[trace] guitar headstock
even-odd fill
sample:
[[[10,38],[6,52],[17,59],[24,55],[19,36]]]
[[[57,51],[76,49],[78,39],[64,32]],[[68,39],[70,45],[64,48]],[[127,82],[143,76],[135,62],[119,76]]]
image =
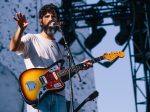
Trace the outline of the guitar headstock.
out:
[[[106,53],[102,56],[103,58],[104,59],[108,59],[106,60],[112,61],[119,57],[119,58],[123,58],[125,55],[125,53],[120,51],[118,52],[114,52]]]

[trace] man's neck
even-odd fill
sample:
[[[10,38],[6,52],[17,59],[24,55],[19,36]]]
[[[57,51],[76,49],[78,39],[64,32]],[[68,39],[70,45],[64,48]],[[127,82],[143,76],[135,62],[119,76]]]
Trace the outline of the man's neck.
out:
[[[48,35],[43,31],[39,34],[44,38],[46,38],[51,40],[55,40],[54,35]]]

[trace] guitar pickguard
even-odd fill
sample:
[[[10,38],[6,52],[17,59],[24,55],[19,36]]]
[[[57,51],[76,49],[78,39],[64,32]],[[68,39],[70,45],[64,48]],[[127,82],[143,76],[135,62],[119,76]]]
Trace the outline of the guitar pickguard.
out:
[[[58,75],[57,77],[57,72],[59,72],[60,68],[58,69],[57,70],[52,72],[53,73],[49,72],[48,72],[44,75],[47,81],[47,83],[45,87],[47,88],[45,89],[52,90],[58,90],[62,88],[63,88],[64,84],[59,77]]]

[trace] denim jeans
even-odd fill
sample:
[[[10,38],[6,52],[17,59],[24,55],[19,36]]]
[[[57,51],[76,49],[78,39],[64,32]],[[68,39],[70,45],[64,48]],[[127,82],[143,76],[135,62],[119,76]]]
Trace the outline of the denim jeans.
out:
[[[38,106],[40,111],[41,112],[67,112],[67,110],[65,96],[64,96],[57,94],[50,94],[45,97],[40,101],[40,105]]]

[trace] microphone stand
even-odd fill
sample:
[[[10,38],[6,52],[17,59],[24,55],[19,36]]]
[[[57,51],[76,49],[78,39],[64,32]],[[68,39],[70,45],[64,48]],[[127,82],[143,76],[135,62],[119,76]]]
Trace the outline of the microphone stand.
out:
[[[86,102],[93,100],[99,95],[98,91],[95,91],[87,97],[78,107],[74,110],[74,112],[78,112],[81,108],[82,107],[83,107]]]
[[[65,43],[65,48],[66,48],[68,52],[67,56],[69,60],[69,67],[71,67],[71,62],[72,62],[74,66],[75,64],[75,63],[71,52],[69,47],[68,46],[67,42],[65,38],[62,30],[60,25],[58,26],[59,28],[59,30],[62,35],[62,37]],[[70,96],[71,97],[70,100],[71,98],[70,107],[71,112],[75,111],[74,110],[73,96],[73,90],[71,76],[71,68],[69,71],[69,75],[68,73],[69,77],[70,91]],[[81,80],[81,79],[78,73],[77,73],[79,80],[80,82]]]

